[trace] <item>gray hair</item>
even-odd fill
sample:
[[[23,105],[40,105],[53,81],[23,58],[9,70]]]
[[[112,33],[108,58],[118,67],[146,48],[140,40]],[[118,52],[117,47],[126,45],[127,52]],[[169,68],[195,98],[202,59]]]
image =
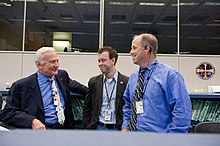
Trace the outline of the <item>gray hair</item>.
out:
[[[36,57],[35,62],[38,62],[43,63],[44,61],[44,55],[42,55],[46,52],[54,51],[56,50],[52,47],[43,47],[41,48],[36,51]]]

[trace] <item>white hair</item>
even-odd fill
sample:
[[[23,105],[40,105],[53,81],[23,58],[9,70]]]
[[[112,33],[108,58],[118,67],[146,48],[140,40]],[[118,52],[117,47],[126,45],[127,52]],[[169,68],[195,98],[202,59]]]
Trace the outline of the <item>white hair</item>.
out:
[[[43,53],[44,54],[46,52],[54,51],[56,50],[52,47],[42,47],[36,51],[36,57],[35,61],[37,61],[41,63],[43,63],[44,59]]]

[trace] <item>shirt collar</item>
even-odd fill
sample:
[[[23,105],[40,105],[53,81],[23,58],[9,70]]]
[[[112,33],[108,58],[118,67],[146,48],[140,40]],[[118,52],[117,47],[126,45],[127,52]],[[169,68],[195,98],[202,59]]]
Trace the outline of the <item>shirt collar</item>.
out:
[[[50,78],[50,77],[43,74],[38,71],[37,70],[37,75],[40,80],[44,82],[42,83],[46,83]]]
[[[152,66],[152,65],[156,63],[157,61],[157,59],[154,59],[153,61],[148,64],[146,68],[143,69],[150,70]]]
[[[105,74],[103,78],[103,83],[106,81],[110,83],[111,82],[112,82],[113,78],[116,82],[117,84],[118,76],[118,72],[117,69],[113,77],[112,78],[112,79],[108,79]]]

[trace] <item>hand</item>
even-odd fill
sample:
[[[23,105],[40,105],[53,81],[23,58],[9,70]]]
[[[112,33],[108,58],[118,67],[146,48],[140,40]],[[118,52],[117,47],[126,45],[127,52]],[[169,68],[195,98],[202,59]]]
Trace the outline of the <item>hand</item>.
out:
[[[122,128],[121,131],[124,132],[128,132],[128,128]]]
[[[39,121],[39,120],[35,118],[34,120],[33,118],[32,125],[32,129],[35,130],[46,130],[46,128],[44,124]]]

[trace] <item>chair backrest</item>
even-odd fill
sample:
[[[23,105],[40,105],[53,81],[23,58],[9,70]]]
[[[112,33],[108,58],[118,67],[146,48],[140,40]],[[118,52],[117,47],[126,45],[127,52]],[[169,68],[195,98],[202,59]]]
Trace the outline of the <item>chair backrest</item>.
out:
[[[0,92],[0,112],[2,108],[3,98],[2,94]]]
[[[195,127],[195,133],[220,133],[220,122],[204,122],[197,124]]]

